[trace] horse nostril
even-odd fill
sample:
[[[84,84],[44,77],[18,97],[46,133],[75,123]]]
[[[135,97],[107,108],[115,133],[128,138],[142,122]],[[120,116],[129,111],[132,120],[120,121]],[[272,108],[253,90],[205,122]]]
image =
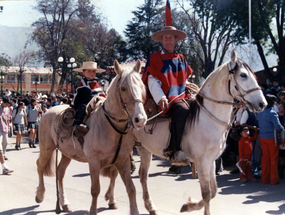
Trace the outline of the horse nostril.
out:
[[[139,118],[137,116],[135,119],[135,123],[139,123]]]
[[[259,106],[261,109],[265,107],[265,105],[262,101],[259,105]]]

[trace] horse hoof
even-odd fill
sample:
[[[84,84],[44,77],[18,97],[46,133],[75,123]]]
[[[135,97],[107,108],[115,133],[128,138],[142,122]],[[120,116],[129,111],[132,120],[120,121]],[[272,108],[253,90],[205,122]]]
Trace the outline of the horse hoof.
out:
[[[42,199],[41,199],[36,196],[35,199],[35,201],[38,203],[40,203],[44,200]]]
[[[65,212],[72,212],[72,211],[69,207],[69,205],[66,205],[62,206],[62,211]]]
[[[180,211],[181,212],[187,212],[188,210],[188,204],[187,203],[183,205]]]
[[[150,215],[157,215],[157,214],[155,210],[151,211],[149,211]]]
[[[109,204],[109,209],[118,209],[118,207],[116,203],[113,203]]]

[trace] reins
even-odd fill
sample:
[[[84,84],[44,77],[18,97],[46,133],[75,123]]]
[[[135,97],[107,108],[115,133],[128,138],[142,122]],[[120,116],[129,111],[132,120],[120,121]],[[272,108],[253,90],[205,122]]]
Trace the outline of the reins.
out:
[[[135,99],[131,101],[125,103],[122,98],[121,92],[120,88],[119,91],[120,102],[124,112],[127,116],[129,118],[122,119],[118,119],[112,116],[106,111],[105,106],[105,102],[102,106],[103,111],[106,118],[109,123],[114,130],[121,135],[119,141],[116,151],[115,155],[111,163],[112,164],[114,164],[119,154],[121,147],[122,143],[122,139],[124,135],[126,135],[129,131],[131,127],[134,127],[131,117],[127,109],[127,105],[131,104],[132,103],[139,102],[143,103],[144,102],[140,99]],[[125,131],[120,131],[112,122],[111,120],[113,120],[117,122],[118,123],[126,123],[124,130]],[[118,82],[117,84],[117,88],[118,86]]]

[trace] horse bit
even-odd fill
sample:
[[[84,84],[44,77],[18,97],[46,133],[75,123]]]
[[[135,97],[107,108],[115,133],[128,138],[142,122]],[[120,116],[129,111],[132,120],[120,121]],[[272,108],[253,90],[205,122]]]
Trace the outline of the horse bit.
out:
[[[204,107],[203,108],[208,115],[220,124],[227,127],[227,129],[230,129],[232,127],[232,123],[235,118],[237,113],[240,108],[246,106],[246,103],[250,105],[252,104],[250,103],[244,98],[246,95],[258,90],[261,90],[261,88],[259,87],[254,88],[247,91],[244,90],[238,83],[235,76],[235,71],[236,71],[238,67],[238,63],[236,63],[235,67],[229,71],[228,90],[229,95],[234,99],[235,99],[231,92],[230,88],[232,79],[235,81],[235,88],[239,93],[241,95],[238,95],[242,98],[242,102],[241,100],[240,103],[231,102],[223,101],[219,101],[208,97],[204,95],[199,92],[196,94],[210,101],[221,104],[232,105],[232,106],[237,108],[232,114],[232,116],[229,124],[220,120],[208,111],[205,106],[204,106],[198,102],[197,102],[200,107]]]

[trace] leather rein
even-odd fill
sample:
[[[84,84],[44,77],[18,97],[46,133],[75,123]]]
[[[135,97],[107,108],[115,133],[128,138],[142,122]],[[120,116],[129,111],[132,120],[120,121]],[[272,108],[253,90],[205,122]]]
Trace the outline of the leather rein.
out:
[[[121,135],[119,141],[116,151],[115,155],[111,163],[112,164],[114,164],[117,158],[122,144],[122,140],[123,136],[127,134],[132,126],[133,127],[134,127],[131,116],[130,115],[127,109],[127,107],[128,105],[136,102],[140,102],[142,103],[144,102],[140,99],[135,99],[128,102],[124,102],[122,98],[121,91],[121,90],[117,82],[117,85],[116,85],[119,91],[119,95],[120,101],[122,108],[127,116],[127,118],[119,119],[116,118],[110,115],[105,109],[105,102],[102,106],[103,111],[106,118],[109,123],[114,130]],[[122,131],[116,127],[112,120],[118,123],[126,123],[126,124],[123,131]],[[119,78],[119,80],[118,83],[120,80]]]
[[[199,92],[196,92],[197,94],[205,99],[215,103],[229,105],[236,107],[236,110],[232,113],[230,122],[229,124],[220,120],[216,117],[203,105],[196,99],[198,105],[206,112],[208,116],[220,124],[224,126],[228,129],[230,129],[239,109],[243,107],[246,107],[246,103],[247,104],[251,105],[251,103],[247,101],[244,97],[246,95],[258,90],[262,89],[259,87],[254,88],[247,91],[244,90],[238,83],[235,76],[235,72],[236,72],[238,68],[238,64],[236,64],[234,68],[229,70],[228,90],[229,95],[234,99],[234,97],[231,92],[230,85],[231,87],[231,81],[234,80],[235,82],[235,89],[239,92],[239,96],[243,99],[238,103],[225,101],[221,101],[210,98],[206,96]]]

